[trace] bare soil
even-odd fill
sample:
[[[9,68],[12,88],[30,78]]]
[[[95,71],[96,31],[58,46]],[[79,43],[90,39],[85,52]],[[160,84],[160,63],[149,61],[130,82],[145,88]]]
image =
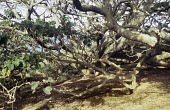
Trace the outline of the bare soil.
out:
[[[138,86],[135,90],[133,94],[127,95],[125,95],[125,91],[123,90],[111,88],[107,86],[96,91],[95,91],[88,95],[82,98],[77,98],[70,96],[72,95],[67,95],[56,93],[56,92],[49,96],[46,96],[43,92],[39,92],[32,94],[24,94],[26,95],[22,99],[18,99],[16,103],[14,105],[14,110],[170,110],[170,71],[168,70],[155,69],[153,70],[142,71],[137,77],[138,81]],[[90,83],[90,81],[87,81],[83,83],[81,83],[81,87],[88,85],[88,82]],[[73,87],[77,85],[75,84],[74,83]]]

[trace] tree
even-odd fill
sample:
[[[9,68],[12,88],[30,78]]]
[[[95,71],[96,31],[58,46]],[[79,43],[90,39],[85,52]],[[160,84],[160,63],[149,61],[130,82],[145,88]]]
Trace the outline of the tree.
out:
[[[111,80],[115,80],[122,84],[126,87],[133,90],[136,86],[136,75],[143,69],[149,66],[154,68],[160,66],[166,68],[170,68],[169,61],[170,55],[169,44],[170,40],[169,27],[170,26],[169,15],[170,3],[166,0],[110,0],[65,0],[50,1],[48,0],[21,0],[15,1],[11,0],[7,1],[0,1],[0,6],[4,8],[0,13],[1,14],[0,31],[1,61],[0,65],[2,78],[1,89],[5,89],[9,96],[10,96],[9,88],[12,91],[14,87],[20,88],[28,77],[29,76],[32,82],[34,78],[36,74],[41,73],[57,81],[62,79],[64,74],[66,79],[74,74],[80,74],[83,76],[96,76],[103,75],[104,79],[99,85],[89,88],[78,94],[62,90],[53,89],[58,92],[67,93],[79,97],[90,92],[102,87]],[[16,79],[19,84],[10,86],[4,83],[8,78],[12,79]],[[39,83],[33,82],[30,84],[34,92]],[[52,90],[49,86],[43,90],[48,94]],[[130,82],[126,80],[130,78]]]

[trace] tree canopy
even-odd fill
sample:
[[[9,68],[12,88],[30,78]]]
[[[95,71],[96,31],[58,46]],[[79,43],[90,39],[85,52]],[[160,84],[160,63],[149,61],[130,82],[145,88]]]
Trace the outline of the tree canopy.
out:
[[[12,103],[16,100],[14,92],[26,85],[30,85],[33,93],[39,85],[47,84],[47,86],[43,89],[46,94],[50,94],[52,90],[58,92],[69,94],[80,97],[94,90],[102,87],[111,80],[115,80],[124,86],[132,90],[137,87],[136,80],[136,75],[142,70],[148,68],[169,68],[170,49],[170,2],[167,0],[14,0],[1,0],[0,3],[0,53],[0,94],[4,94],[2,100],[8,103]],[[63,83],[63,81],[67,81],[77,76],[81,78],[92,76],[96,77],[100,76],[104,77],[104,80],[95,86],[90,88],[84,88],[84,91],[77,93],[70,91],[58,89],[51,86],[58,82]],[[130,82],[126,80],[130,78]]]

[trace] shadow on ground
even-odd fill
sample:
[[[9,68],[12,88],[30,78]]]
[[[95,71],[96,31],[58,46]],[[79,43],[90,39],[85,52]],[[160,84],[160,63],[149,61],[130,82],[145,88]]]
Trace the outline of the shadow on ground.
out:
[[[114,89],[114,87],[119,86],[121,85],[107,85],[104,87],[100,89],[96,90],[89,94],[88,94],[81,98],[76,98],[70,95],[61,94],[56,92],[49,96],[47,96],[42,92],[44,91],[37,91],[37,92],[33,94],[29,92],[22,97],[22,99],[18,99],[14,105],[14,110],[68,110],[95,110],[93,109],[102,110],[112,110],[114,106],[114,110],[123,110],[136,109],[143,110],[158,109],[162,107],[165,107],[165,109],[170,109],[170,74],[169,70],[155,69],[151,69],[149,70],[143,70],[137,77],[138,86],[134,93],[130,95],[125,95],[126,93],[126,89]],[[88,87],[92,86],[91,84],[92,82],[92,85],[94,80],[85,80],[79,82],[75,84],[68,84],[68,86],[76,87],[79,86],[83,88],[88,86]],[[159,104],[162,103],[162,105]]]

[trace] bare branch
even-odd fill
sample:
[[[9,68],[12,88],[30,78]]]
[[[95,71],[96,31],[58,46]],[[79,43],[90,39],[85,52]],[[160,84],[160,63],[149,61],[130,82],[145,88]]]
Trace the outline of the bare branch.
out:
[[[104,8],[100,8],[92,5],[86,6],[82,6],[79,0],[73,0],[73,3],[76,8],[81,11],[85,12],[92,11],[99,14],[106,16],[106,14],[105,10],[102,9]]]

